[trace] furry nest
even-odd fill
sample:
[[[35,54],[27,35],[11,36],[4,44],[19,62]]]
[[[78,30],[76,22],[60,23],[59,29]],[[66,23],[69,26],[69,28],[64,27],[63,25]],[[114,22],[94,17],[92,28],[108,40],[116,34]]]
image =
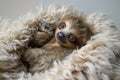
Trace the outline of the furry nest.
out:
[[[28,46],[28,42],[32,37],[37,30],[38,29],[33,28],[29,28],[26,24],[37,19],[42,18],[46,20],[47,21],[54,21],[67,14],[69,14],[73,12],[79,12],[74,9],[70,7],[64,6],[59,7],[51,6],[50,6],[46,9],[42,8],[36,12],[34,13],[29,13],[26,15],[20,17],[13,21],[9,19],[6,19],[0,20],[0,80],[4,80],[3,77],[5,77],[5,80],[120,80],[120,33],[115,26],[110,20],[108,20],[104,14],[100,12],[96,12],[91,14],[86,17],[86,22],[90,24],[91,25],[90,27],[94,34],[91,38],[87,43],[87,44],[80,49],[74,51],[61,62],[55,62],[53,68],[42,73],[37,72],[33,75],[29,73],[25,73],[24,71],[13,73],[9,72],[9,68],[10,69],[14,67],[18,64],[20,60],[20,56]]]

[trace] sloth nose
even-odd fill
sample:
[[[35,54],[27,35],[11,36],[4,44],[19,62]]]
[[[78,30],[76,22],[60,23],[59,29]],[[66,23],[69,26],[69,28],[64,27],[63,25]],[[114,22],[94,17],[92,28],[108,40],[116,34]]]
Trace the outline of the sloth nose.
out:
[[[59,32],[58,34],[57,32],[57,37],[58,41],[62,43],[66,43],[66,41],[65,34],[63,32]]]
[[[63,32],[59,32],[57,35],[59,39],[64,39],[65,37],[64,33]]]

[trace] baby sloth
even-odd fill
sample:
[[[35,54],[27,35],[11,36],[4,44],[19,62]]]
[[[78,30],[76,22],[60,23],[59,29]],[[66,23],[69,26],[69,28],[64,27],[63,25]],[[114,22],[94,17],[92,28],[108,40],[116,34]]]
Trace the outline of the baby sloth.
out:
[[[24,61],[28,63],[28,71],[32,73],[37,72],[45,71],[46,70],[53,66],[53,62],[57,60],[62,60],[68,55],[73,52],[73,50],[81,47],[86,44],[86,41],[91,37],[92,33],[88,26],[89,26],[82,17],[83,16],[76,16],[78,17],[72,16],[69,16],[62,18],[60,22],[58,24],[56,28],[56,30],[51,40],[47,41],[47,43],[40,47],[36,48],[30,48],[27,50],[26,51],[23,55],[23,57]],[[46,36],[51,35],[47,33],[49,32],[43,31],[41,32],[47,35],[43,37],[48,37]],[[38,38],[37,40],[41,40],[40,34]],[[35,40],[34,38],[32,44],[34,44],[34,40]],[[44,26],[38,26],[41,27],[46,27]],[[37,41],[40,42],[36,45],[40,45],[38,44],[41,42]]]

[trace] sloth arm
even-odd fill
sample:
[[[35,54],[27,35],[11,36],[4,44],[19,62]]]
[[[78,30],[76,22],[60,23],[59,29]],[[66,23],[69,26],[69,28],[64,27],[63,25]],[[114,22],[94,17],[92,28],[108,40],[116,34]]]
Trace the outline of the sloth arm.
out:
[[[24,61],[28,63],[28,71],[32,72],[32,73],[40,71],[38,72],[40,72],[48,69],[52,67],[53,66],[53,62],[59,60],[63,60],[65,57],[66,56],[72,52],[74,50],[72,49],[64,48],[60,46],[51,46],[54,44],[48,44],[50,43],[47,44],[44,46],[40,48],[31,48],[27,49],[23,56]]]
[[[51,31],[47,30],[45,31],[38,29],[38,31],[34,34],[32,38],[29,42],[28,46],[31,47],[35,48],[36,47],[40,47],[49,42],[52,38],[54,34],[54,32],[52,29]],[[27,25],[30,27],[34,27],[37,26],[38,28],[42,27],[46,27],[44,26],[40,26],[39,24],[41,23],[37,21],[35,22],[33,22]]]
[[[26,65],[25,63],[25,66],[27,66],[28,71],[33,73],[39,71],[40,72],[45,70],[46,69],[50,69],[48,68],[52,66],[51,65],[54,59],[53,55],[50,56],[51,52],[52,51],[47,51],[43,49],[37,48],[30,48],[28,49],[27,49],[22,57],[24,62],[28,64]]]
[[[29,47],[36,48],[36,47],[40,47],[44,45],[49,42],[52,38],[52,35],[46,32],[42,32],[38,31],[33,37],[33,38],[29,43]]]

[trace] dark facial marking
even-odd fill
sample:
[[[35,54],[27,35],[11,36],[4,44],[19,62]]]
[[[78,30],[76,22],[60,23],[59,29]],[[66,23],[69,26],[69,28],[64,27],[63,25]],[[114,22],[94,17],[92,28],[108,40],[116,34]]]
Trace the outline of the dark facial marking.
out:
[[[75,43],[76,39],[75,35],[71,34],[68,35],[68,40],[73,43]]]
[[[58,27],[60,30],[66,27],[66,24],[63,22],[61,22],[58,26]]]

